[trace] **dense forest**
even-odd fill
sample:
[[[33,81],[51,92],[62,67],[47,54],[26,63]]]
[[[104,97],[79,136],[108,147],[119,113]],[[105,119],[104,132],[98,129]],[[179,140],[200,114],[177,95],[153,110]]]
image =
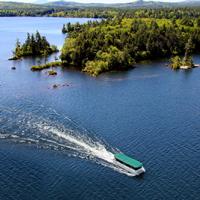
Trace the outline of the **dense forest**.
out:
[[[154,10],[150,9],[145,13],[143,9],[136,11],[137,17],[125,13],[117,17],[110,19],[92,22],[83,25],[77,24],[74,25],[68,24],[63,27],[63,32],[68,32],[68,37],[66,40],[62,50],[61,59],[66,63],[90,74],[95,76],[104,71],[117,70],[124,70],[133,66],[135,62],[148,59],[154,59],[173,56],[186,55],[183,60],[185,60],[178,65],[180,67],[181,63],[192,65],[190,54],[200,51],[200,22],[199,13],[194,11],[194,9],[186,9],[174,9],[174,13],[171,9],[158,9]],[[172,59],[173,63],[176,61]]]
[[[1,17],[4,16],[40,16],[48,15],[54,12],[58,12],[60,11],[59,9],[55,9],[51,7],[44,6],[33,4],[8,2],[0,2],[0,15]]]
[[[91,9],[86,8],[84,9],[75,9],[63,11],[55,12],[49,15],[49,16],[56,17],[78,17],[83,18],[81,17],[92,18],[102,18],[106,19],[107,18],[112,18],[120,14],[120,10],[119,9],[105,8],[89,8]]]
[[[47,42],[46,37],[40,35],[40,34],[37,30],[36,34],[32,34],[31,36],[28,32],[25,42],[22,44],[17,40],[15,48],[13,52],[13,57],[9,60],[16,60],[22,58],[20,57],[33,56],[47,56],[58,51],[57,47],[54,45],[50,45],[48,41]]]
[[[60,17],[80,17],[99,18],[110,19],[123,17],[130,18],[146,18],[167,19],[178,19],[189,18],[191,19],[200,17],[200,7],[194,7],[190,8],[162,8],[158,9],[150,8],[130,9],[126,9],[106,8],[92,8],[74,9],[56,12],[51,13],[49,16]]]

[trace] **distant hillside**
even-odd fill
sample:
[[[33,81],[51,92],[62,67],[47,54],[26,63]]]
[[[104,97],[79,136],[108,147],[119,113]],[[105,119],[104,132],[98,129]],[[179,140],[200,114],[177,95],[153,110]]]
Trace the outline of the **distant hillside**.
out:
[[[150,8],[148,7],[154,8],[159,7],[157,8],[166,7],[173,7],[196,6],[200,6],[200,0],[184,0],[181,2],[174,3],[170,2],[149,1],[142,0],[138,0],[128,3],[120,3],[112,4],[94,3],[79,3],[71,1],[66,1],[62,0],[64,1],[57,1],[46,3],[43,5],[54,7],[58,7],[77,8],[89,8],[93,7],[98,8],[106,7],[115,8],[143,8],[141,7]],[[45,2],[49,2],[46,0],[42,1]]]
[[[200,0],[185,0],[185,1],[178,3],[177,4],[177,5],[182,6],[193,6],[191,7],[196,6],[200,6]]]
[[[116,8],[132,8],[149,7],[163,7],[172,5],[172,3],[157,2],[151,1],[147,1],[140,0],[136,1],[128,3],[120,3],[112,4],[94,3],[79,3],[71,1],[58,1],[46,3],[45,5],[50,6],[58,7],[59,6],[72,8],[76,7],[77,8],[88,8],[92,7],[99,8],[105,7]]]
[[[26,9],[30,9],[49,10],[47,9],[61,10],[77,8],[79,9],[84,8],[122,8],[126,9],[131,8],[129,9],[140,8],[153,8],[174,7],[189,7],[200,6],[200,0],[185,0],[182,2],[176,3],[152,1],[149,1],[139,0],[128,3],[107,4],[99,3],[79,3],[71,1],[58,1],[50,2],[47,0],[38,0],[33,4],[27,3],[7,2],[1,2],[0,0],[0,10],[9,10],[14,9],[21,10]]]
[[[22,7],[23,8],[31,8],[29,7],[39,8],[40,6],[40,5],[28,3],[11,2],[1,2],[0,0],[0,9],[14,9]]]

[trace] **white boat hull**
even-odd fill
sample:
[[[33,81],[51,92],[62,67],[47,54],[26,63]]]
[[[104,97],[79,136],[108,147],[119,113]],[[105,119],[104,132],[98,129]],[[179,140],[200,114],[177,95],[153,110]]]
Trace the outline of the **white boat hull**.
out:
[[[139,175],[144,173],[145,172],[145,168],[143,167],[142,167],[138,169],[137,170],[127,166],[121,163],[114,159],[114,165],[116,165],[116,166],[121,168],[122,169],[130,176],[139,176]]]

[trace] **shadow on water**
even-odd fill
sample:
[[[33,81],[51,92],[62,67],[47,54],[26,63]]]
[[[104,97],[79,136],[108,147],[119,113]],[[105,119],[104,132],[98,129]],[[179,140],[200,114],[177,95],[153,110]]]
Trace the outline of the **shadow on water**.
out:
[[[186,78],[190,76],[192,73],[192,71],[195,69],[187,69],[189,70],[184,70],[184,75]]]
[[[145,173],[144,173],[140,174],[141,175],[134,177],[138,180],[140,180],[140,181],[145,179]]]

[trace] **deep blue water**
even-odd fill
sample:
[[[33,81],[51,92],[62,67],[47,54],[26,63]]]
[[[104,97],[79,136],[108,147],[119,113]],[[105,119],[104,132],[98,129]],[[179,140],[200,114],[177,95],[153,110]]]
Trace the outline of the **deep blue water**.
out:
[[[173,71],[165,66],[166,61],[156,61],[138,65],[135,69],[125,72],[107,73],[95,78],[86,75],[80,72],[64,69],[57,69],[59,75],[51,78],[45,72],[30,72],[30,66],[35,64],[37,59],[28,59],[12,62],[6,59],[11,56],[11,51],[17,38],[23,40],[28,32],[33,32],[37,30],[46,35],[51,43],[61,46],[65,37],[60,32],[63,24],[68,21],[74,21],[84,22],[88,19],[38,18],[0,18],[0,42],[1,46],[0,55],[0,199],[5,200],[49,199],[53,200],[78,199],[82,200],[87,199],[123,200],[127,199],[148,200],[166,200],[170,199],[185,200],[199,200],[200,188],[200,127],[199,123],[200,115],[200,68],[189,71]],[[147,172],[141,177],[130,177],[116,170],[110,165],[101,161],[98,157],[90,156],[86,148],[78,147],[77,142],[91,145],[95,150],[100,144],[110,152],[121,151],[142,161]],[[200,64],[200,56],[194,56],[195,62]],[[60,84],[59,88],[53,89],[52,84]],[[16,71],[10,70],[13,65],[17,67]],[[68,141],[65,136],[72,138]],[[73,144],[72,139],[77,141]]]

